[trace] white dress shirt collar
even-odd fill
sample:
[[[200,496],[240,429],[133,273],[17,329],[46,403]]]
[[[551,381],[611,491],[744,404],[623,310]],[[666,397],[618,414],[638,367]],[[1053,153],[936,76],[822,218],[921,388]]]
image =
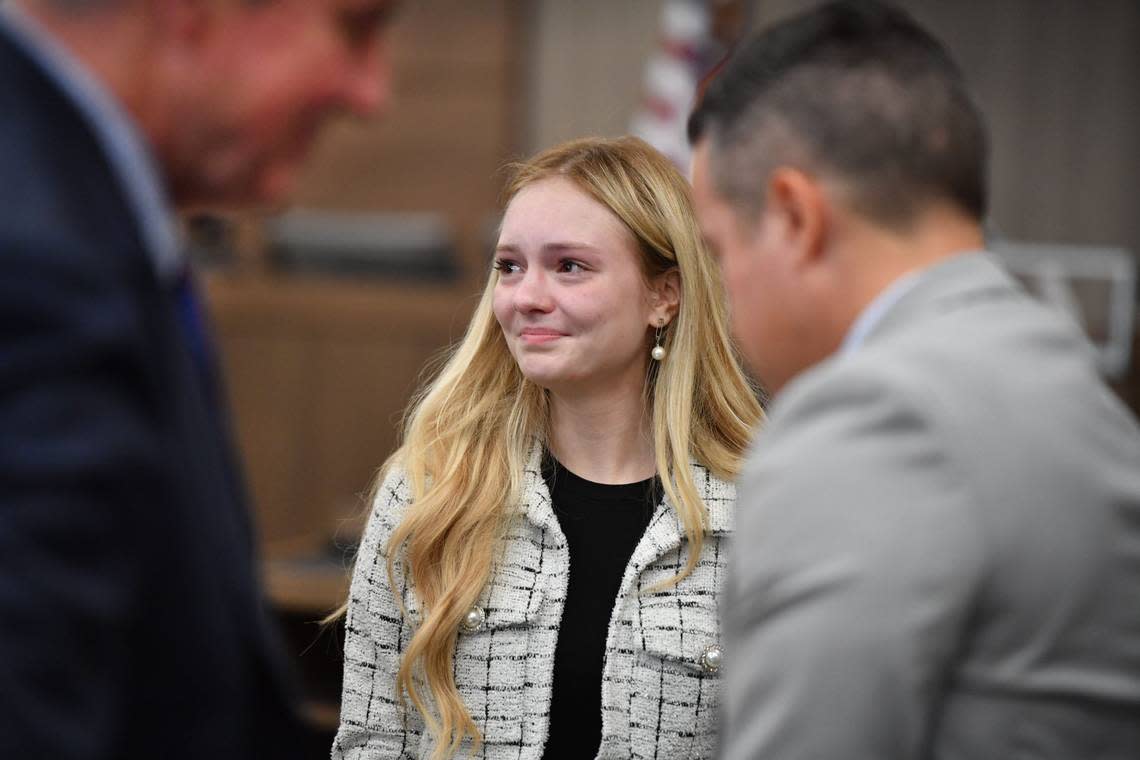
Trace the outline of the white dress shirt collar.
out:
[[[877,297],[863,309],[848,331],[838,352],[840,356],[849,355],[858,349],[891,308],[908,292],[909,292],[921,277],[923,270],[913,270],[899,277],[879,293]]]

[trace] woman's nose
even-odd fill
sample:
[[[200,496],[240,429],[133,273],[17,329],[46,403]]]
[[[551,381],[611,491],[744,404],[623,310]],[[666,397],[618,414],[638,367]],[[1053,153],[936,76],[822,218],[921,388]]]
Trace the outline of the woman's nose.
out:
[[[516,310],[523,313],[530,312],[549,312],[552,307],[551,297],[544,273],[539,268],[532,268],[524,274],[515,291],[514,305]]]

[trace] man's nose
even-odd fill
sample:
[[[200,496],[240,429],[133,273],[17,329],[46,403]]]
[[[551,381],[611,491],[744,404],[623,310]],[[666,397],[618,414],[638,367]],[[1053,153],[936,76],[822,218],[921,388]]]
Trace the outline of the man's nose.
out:
[[[382,31],[374,36],[363,49],[345,59],[342,74],[342,97],[345,105],[351,113],[363,117],[373,116],[383,111],[391,99],[392,91],[392,72],[390,46],[387,31]]]

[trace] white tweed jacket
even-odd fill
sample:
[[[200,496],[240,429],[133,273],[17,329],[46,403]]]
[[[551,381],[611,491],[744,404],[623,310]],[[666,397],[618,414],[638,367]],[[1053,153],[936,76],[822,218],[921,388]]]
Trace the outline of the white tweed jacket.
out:
[[[679,519],[667,500],[658,505],[625,570],[608,629],[602,685],[602,738],[597,758],[702,758],[714,755],[719,701],[720,601],[725,572],[726,543],[733,527],[734,486],[711,475],[706,468],[693,464],[694,479],[708,510],[710,529],[695,571],[674,587],[653,591],[652,586],[673,576],[687,559],[688,544]],[[525,494],[479,604],[483,622],[475,631],[461,631],[454,660],[458,691],[485,738],[477,757],[520,760],[541,758],[547,738],[555,646],[570,573],[567,544],[551,505],[536,451],[525,473]],[[414,630],[401,615],[387,576],[385,546],[410,499],[402,473],[394,467],[379,491],[361,545],[352,583],[347,617],[341,721],[332,752],[333,759],[428,758],[436,744],[412,706],[405,716],[398,703],[394,685],[399,659]],[[412,620],[418,615],[418,604],[397,557],[396,580]],[[467,744],[459,756],[470,756]]]

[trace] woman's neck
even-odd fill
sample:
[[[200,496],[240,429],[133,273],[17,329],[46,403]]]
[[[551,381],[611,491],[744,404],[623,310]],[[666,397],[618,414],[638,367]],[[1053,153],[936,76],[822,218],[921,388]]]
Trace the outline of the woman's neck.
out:
[[[621,384],[611,388],[580,395],[570,395],[551,392],[550,450],[553,455],[563,466],[584,479],[603,484],[633,483],[652,477],[656,470],[651,433],[641,384]]]

